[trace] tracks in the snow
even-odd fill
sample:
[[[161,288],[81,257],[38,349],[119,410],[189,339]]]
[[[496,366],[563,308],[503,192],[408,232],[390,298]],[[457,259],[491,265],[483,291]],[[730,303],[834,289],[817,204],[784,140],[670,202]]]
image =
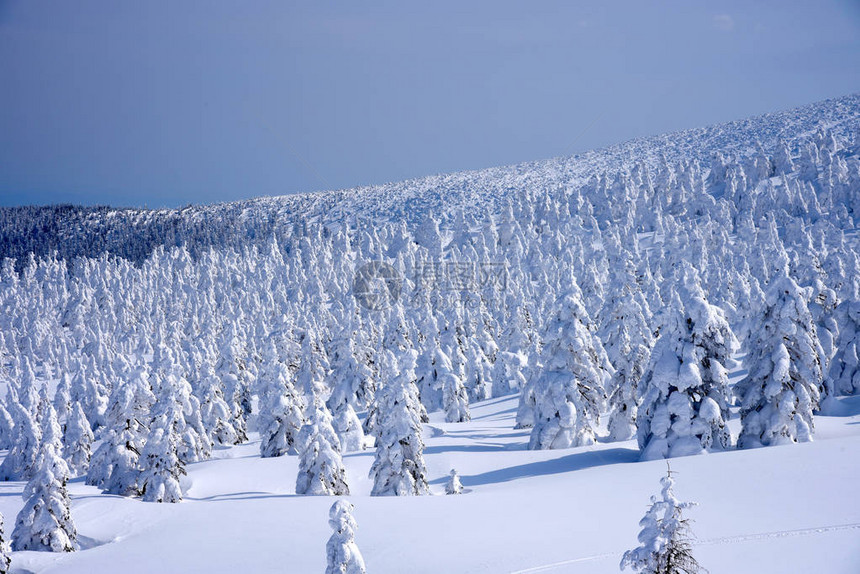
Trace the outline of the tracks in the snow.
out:
[[[743,535],[697,540],[692,544],[695,546],[703,546],[735,543],[769,539],[802,536],[848,530],[860,530],[860,523],[843,524],[791,530],[776,531]],[[581,563],[596,561],[614,557],[620,560],[623,551],[606,553],[572,559],[528,568],[511,572],[511,574],[531,574],[543,572],[549,572],[559,567]]]

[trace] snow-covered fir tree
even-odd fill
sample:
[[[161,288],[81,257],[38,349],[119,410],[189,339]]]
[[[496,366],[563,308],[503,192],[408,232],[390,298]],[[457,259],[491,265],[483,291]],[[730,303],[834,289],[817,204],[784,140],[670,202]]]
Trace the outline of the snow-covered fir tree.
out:
[[[643,460],[698,454],[704,451],[731,447],[731,435],[727,426],[730,393],[725,365],[737,347],[737,342],[720,309],[708,303],[694,279],[688,277],[689,287],[681,287],[680,292],[684,294],[685,304],[677,291],[673,291],[667,306],[662,312],[663,317],[658,340],[653,349],[648,367],[640,382],[641,403],[637,423],[637,436]]]
[[[437,345],[433,358],[434,379],[442,392],[442,405],[446,415],[446,422],[465,422],[471,419],[468,394],[461,378],[455,373],[449,358],[442,348]]]
[[[0,513],[0,574],[8,574],[11,570],[11,545],[6,536],[4,516]]]
[[[91,459],[86,481],[87,484],[97,486],[109,493],[125,496],[137,496],[140,492],[139,457],[148,432],[149,412],[155,402],[145,368],[141,366],[134,370],[129,380],[114,387],[105,416],[107,425],[106,434]]]
[[[673,492],[674,480],[670,471],[665,477],[661,478],[661,490],[660,497],[651,496],[651,505],[639,524],[641,528],[638,538],[640,545],[634,549],[624,553],[620,566],[622,571],[628,568],[641,574],[694,574],[700,572],[701,568],[692,554],[691,537],[688,519],[683,518],[683,511],[696,503],[679,501]]]
[[[839,326],[839,335],[837,341],[837,350],[832,361],[828,378],[833,389],[833,395],[848,395],[860,393],[860,293],[856,293],[854,297],[839,304],[836,311],[837,319]]]
[[[298,436],[299,452],[299,467],[296,484],[296,493],[302,495],[349,495],[349,489],[346,476],[346,472],[340,452],[340,442],[332,426],[332,418],[321,395],[323,391],[322,384],[317,384],[316,393],[312,399],[307,422],[302,428]]]
[[[365,574],[367,570],[362,556],[355,541],[356,522],[353,516],[354,505],[344,500],[337,500],[332,506],[329,512],[329,523],[333,532],[326,545],[327,563],[326,574]]]
[[[212,366],[208,361],[204,361],[200,369],[199,396],[202,422],[209,434],[209,439],[213,444],[224,445],[232,445],[240,442],[238,433],[233,425],[233,414],[224,397],[224,393],[221,381],[217,377]]]
[[[815,324],[807,307],[807,294],[790,276],[784,274],[774,278],[767,292],[766,307],[753,330],[745,363],[749,374],[736,385],[735,391],[741,402],[740,412],[742,428],[738,443],[741,449],[812,440],[814,431],[813,412],[817,409],[823,382],[823,350],[817,338]]]
[[[94,441],[94,436],[89,423],[80,404],[76,403],[71,409],[71,413],[64,426],[63,439],[63,455],[67,463],[72,476],[81,476],[87,474],[92,454],[92,445]]]
[[[299,433],[304,423],[304,400],[296,390],[290,378],[290,374],[286,365],[280,364],[271,372],[271,377],[266,382],[267,387],[265,393],[260,399],[265,403],[261,405],[259,422],[261,442],[260,447],[261,456],[265,458],[298,453],[297,442]]]
[[[530,449],[564,448],[592,444],[595,440],[595,431],[605,400],[605,386],[612,374],[612,370],[599,339],[592,333],[588,316],[580,301],[577,290],[571,290],[561,297],[557,303],[554,315],[548,324],[541,353],[542,371],[534,383],[535,408],[534,423],[529,444]]]
[[[31,414],[16,400],[13,391],[10,404],[12,417],[15,422],[14,427],[15,437],[10,450],[0,466],[0,480],[28,480],[35,470],[41,437],[41,431]]]
[[[19,551],[24,550],[62,552],[75,551],[77,534],[70,510],[70,501],[66,486],[68,479],[68,467],[52,443],[44,443],[39,454],[39,466],[25,487],[23,494],[25,502],[17,517],[12,537],[12,549]]]
[[[180,484],[181,477],[186,475],[185,467],[178,455],[179,437],[176,432],[175,419],[166,413],[161,415],[152,423],[150,432],[141,453],[139,463],[141,468],[139,481],[142,500],[146,502],[156,502],[173,503],[181,501],[183,496]]]
[[[414,383],[415,350],[408,350],[399,362],[390,350],[383,353],[383,366],[386,382],[378,396],[381,432],[377,440],[377,448],[370,474],[374,481],[372,492],[373,496],[396,495],[419,495],[428,494],[427,473],[423,457],[424,444],[422,439],[420,405]]]

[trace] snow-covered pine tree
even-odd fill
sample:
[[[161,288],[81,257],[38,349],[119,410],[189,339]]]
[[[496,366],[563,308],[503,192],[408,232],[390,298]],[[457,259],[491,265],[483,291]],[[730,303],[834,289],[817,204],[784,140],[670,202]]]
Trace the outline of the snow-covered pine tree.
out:
[[[71,403],[70,394],[72,379],[68,373],[63,373],[57,386],[53,399],[53,405],[57,413],[58,420],[62,421],[66,421],[71,414]]]
[[[0,514],[0,574],[7,574],[10,572],[11,562],[11,545],[6,539],[4,518],[2,514]]]
[[[702,570],[692,554],[689,520],[683,518],[683,510],[695,505],[691,502],[681,502],[675,496],[673,490],[674,482],[671,471],[661,479],[661,498],[651,496],[651,506],[639,523],[641,530],[638,536],[640,546],[624,553],[619,567],[623,571],[628,567],[641,574],[694,574]]]
[[[175,428],[176,417],[166,413],[157,417],[151,425],[151,429],[141,453],[139,463],[141,468],[139,481],[142,500],[146,502],[173,503],[181,501],[183,496],[179,481],[182,476],[186,475],[185,467],[178,455],[178,448],[180,441]]]
[[[470,420],[469,400],[467,391],[462,380],[454,371],[449,358],[442,348],[437,344],[434,354],[433,361],[434,376],[436,383],[442,390],[442,400],[447,422],[465,422]]]
[[[613,371],[601,343],[589,328],[590,320],[580,300],[578,289],[572,289],[558,299],[553,317],[548,323],[541,355],[542,371],[536,378],[534,387],[535,407],[534,423],[529,444],[530,449],[564,448],[592,444],[595,439],[595,430],[606,397],[604,389]]]
[[[267,403],[261,406],[260,412],[264,419],[260,421],[260,431],[261,439],[260,450],[262,458],[277,457],[286,454],[297,454],[298,450],[296,442],[300,431],[304,423],[304,401],[295,388],[291,380],[287,365],[280,364],[271,374],[271,380],[266,380],[267,390],[263,398]]]
[[[383,354],[383,376],[387,381],[377,396],[380,416],[380,433],[378,437],[375,459],[369,474],[374,480],[372,496],[398,495],[420,495],[429,493],[423,456],[424,445],[421,432],[421,407],[414,384],[415,351],[409,348],[398,363],[391,351],[386,350]]]
[[[636,416],[638,408],[637,386],[647,366],[653,337],[649,322],[650,311],[643,307],[644,301],[640,290],[631,272],[618,274],[617,283],[607,297],[606,306],[601,313],[602,330],[601,338],[614,371],[607,389],[609,394],[609,420],[608,425],[610,441],[621,441],[630,439],[636,432]]]
[[[340,441],[341,452],[352,452],[362,450],[364,446],[364,433],[354,405],[358,402],[358,396],[367,385],[371,377],[370,369],[356,358],[354,353],[353,338],[347,334],[342,333],[333,356],[332,367],[332,377],[334,381],[331,386],[332,391],[327,402],[333,418],[333,426]]]
[[[839,328],[839,335],[837,343],[837,352],[832,361],[829,375],[830,383],[836,395],[848,395],[860,393],[860,296],[856,293],[854,298],[841,302],[836,311]]]
[[[365,564],[361,554],[355,542],[355,532],[357,525],[352,513],[354,506],[345,500],[337,500],[332,506],[329,513],[329,523],[334,532],[326,544],[327,562],[326,574],[366,574]]]
[[[15,424],[12,416],[1,401],[0,404],[0,449],[10,450],[16,439],[15,428]]]
[[[215,444],[224,445],[234,445],[240,442],[232,421],[233,417],[232,412],[224,397],[222,383],[217,377],[213,368],[209,361],[204,361],[200,368],[200,380],[199,387],[201,418],[203,424],[209,435],[210,440]]]
[[[94,437],[88,421],[80,404],[76,403],[72,406],[70,415],[64,427],[63,440],[63,455],[68,464],[71,476],[81,476],[87,473],[91,457]]]
[[[55,449],[54,444],[49,442],[42,445],[39,455],[39,467],[25,487],[23,494],[25,504],[16,519],[16,524],[12,538],[12,548],[17,551],[29,550],[36,551],[69,552],[76,550],[76,530],[70,514],[70,501],[66,486],[68,478],[68,469],[66,463]]]
[[[813,413],[818,407],[823,378],[823,350],[816,334],[815,324],[806,304],[807,294],[787,273],[774,277],[767,291],[766,307],[752,332],[745,364],[749,371],[748,375],[736,385],[735,391],[741,401],[740,411],[742,428],[738,443],[741,449],[812,440],[814,429]]]
[[[126,496],[137,496],[139,492],[139,472],[138,463],[143,443],[148,432],[147,426],[150,409],[155,402],[144,366],[134,370],[129,380],[114,386],[106,414],[107,432],[91,459],[85,483],[100,487],[108,493]]]
[[[652,351],[648,367],[639,384],[641,401],[637,421],[637,436],[643,460],[693,455],[709,450],[731,447],[731,437],[726,423],[728,416],[728,378],[723,363],[727,362],[736,346],[736,341],[720,309],[705,302],[704,295],[692,282],[690,288],[680,288],[687,302],[685,307],[678,292],[673,290],[667,307],[663,309],[659,337]]]
[[[10,450],[0,466],[0,480],[28,480],[36,469],[37,458],[41,439],[41,430],[30,413],[16,400],[14,390],[10,387],[9,405],[11,409],[11,414],[15,422],[14,430],[15,436],[14,441]]]
[[[316,385],[315,394],[311,400],[308,421],[302,428],[298,436],[299,454],[299,467],[296,485],[296,493],[302,495],[349,495],[349,489],[346,478],[346,472],[340,452],[340,442],[332,426],[332,418],[322,396],[323,389],[321,383]]]

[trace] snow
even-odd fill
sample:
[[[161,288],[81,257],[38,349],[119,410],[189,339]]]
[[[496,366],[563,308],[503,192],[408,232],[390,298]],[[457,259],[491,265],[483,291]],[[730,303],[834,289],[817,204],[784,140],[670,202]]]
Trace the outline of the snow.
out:
[[[442,412],[433,413],[424,428],[425,456],[433,497],[370,497],[373,450],[344,455],[357,525],[356,542],[371,573],[502,572],[616,572],[623,552],[635,546],[639,521],[666,470],[666,461],[640,462],[635,441],[547,451],[527,451],[529,430],[512,430],[517,404],[516,395],[473,404],[471,423],[446,423]],[[185,500],[177,505],[152,504],[103,494],[79,480],[71,481],[72,511],[83,550],[68,554],[14,552],[15,569],[37,573],[164,572],[323,572],[326,564],[325,544],[331,533],[327,520],[334,497],[299,497],[294,494],[298,457],[260,458],[257,436],[241,446],[215,449],[212,460],[188,465]],[[860,568],[860,499],[854,495],[860,466],[860,397],[839,399],[839,416],[817,416],[815,442],[671,459],[677,498],[699,502],[684,515],[692,519],[695,557],[709,571],[773,573],[812,571],[853,574]],[[14,517],[22,505],[22,482],[0,483],[0,509],[5,517]],[[443,496],[451,468],[458,469],[465,492],[460,496]],[[729,425],[738,431],[736,413]]]

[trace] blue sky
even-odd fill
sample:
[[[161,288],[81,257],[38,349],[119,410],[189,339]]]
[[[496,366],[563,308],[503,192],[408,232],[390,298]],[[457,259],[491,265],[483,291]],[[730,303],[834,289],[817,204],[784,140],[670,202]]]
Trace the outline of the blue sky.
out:
[[[632,138],[745,117],[860,91],[860,3],[846,0],[729,2],[688,0],[656,4],[637,0],[596,2],[446,2],[335,2],[135,0],[0,0],[0,205],[67,202],[93,204],[168,206],[347,187],[572,154]]]

